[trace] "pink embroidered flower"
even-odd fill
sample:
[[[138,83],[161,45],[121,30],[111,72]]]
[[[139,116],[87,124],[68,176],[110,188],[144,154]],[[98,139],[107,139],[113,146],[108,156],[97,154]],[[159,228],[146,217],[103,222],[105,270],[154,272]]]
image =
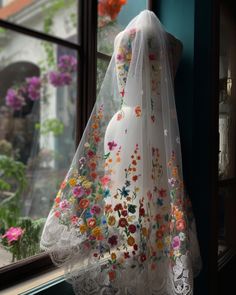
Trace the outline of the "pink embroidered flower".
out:
[[[101,179],[101,182],[103,186],[107,186],[107,185],[110,181],[111,180],[109,176],[108,175],[104,175]]]
[[[74,214],[71,218],[71,220],[72,224],[76,224],[78,220],[78,217],[75,215]]]
[[[68,201],[66,200],[62,200],[64,201],[60,202],[59,207],[63,210],[67,209],[67,207],[68,209],[70,205]]]
[[[172,246],[174,250],[178,250],[180,247],[181,242],[179,236],[175,236],[172,241]]]
[[[120,61],[124,61],[125,57],[124,54],[118,53],[117,56],[117,60]]]
[[[98,205],[96,204],[92,206],[91,211],[90,209],[91,214],[98,215],[101,213],[101,207]]]
[[[117,142],[116,144],[114,140],[110,142],[108,142],[108,146],[110,151],[115,150],[113,149],[117,146]]]
[[[74,187],[72,192],[74,193],[72,194],[78,198],[82,197],[84,195],[85,191],[83,188],[84,187],[79,186],[75,186],[77,187]]]
[[[22,236],[24,232],[24,231],[22,228],[18,227],[12,227],[10,228],[6,231],[6,232],[2,237],[2,238],[6,238],[7,239],[9,244],[15,241],[18,241]]]
[[[54,214],[55,217],[59,218],[61,214],[61,212],[59,211],[55,211]]]

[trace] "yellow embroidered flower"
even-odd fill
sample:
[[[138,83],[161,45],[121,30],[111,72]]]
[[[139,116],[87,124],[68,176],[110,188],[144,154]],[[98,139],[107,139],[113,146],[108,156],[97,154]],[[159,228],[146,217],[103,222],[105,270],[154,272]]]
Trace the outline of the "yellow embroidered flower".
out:
[[[81,174],[78,178],[81,183],[83,181],[87,178],[85,176],[81,176]]]
[[[111,259],[114,260],[115,260],[117,256],[116,255],[114,252],[112,253],[111,254]]]
[[[134,190],[137,194],[140,190],[140,188],[139,187],[135,187]]]
[[[129,246],[133,246],[135,244],[135,240],[131,235],[127,240],[127,242]]]
[[[129,62],[130,61],[132,57],[132,54],[131,53],[127,53],[126,58]]]
[[[92,184],[92,182],[86,181],[85,180],[82,184],[85,189],[87,189],[91,188]]]
[[[102,231],[100,227],[98,226],[96,226],[92,231],[92,235],[95,237],[99,237],[102,233]]]
[[[109,216],[108,220],[108,224],[111,226],[115,225],[116,220],[114,216]]]
[[[80,231],[83,235],[87,230],[87,226],[85,224],[81,224],[79,228],[80,228]]]
[[[71,178],[69,181],[70,186],[75,186],[77,182],[78,181],[74,178]]]
[[[160,250],[164,249],[163,248],[163,242],[160,240],[158,240],[156,246],[157,244],[157,249]]]
[[[166,236],[168,237],[165,237],[165,242],[167,246],[169,246],[171,241],[171,237],[170,236]]]

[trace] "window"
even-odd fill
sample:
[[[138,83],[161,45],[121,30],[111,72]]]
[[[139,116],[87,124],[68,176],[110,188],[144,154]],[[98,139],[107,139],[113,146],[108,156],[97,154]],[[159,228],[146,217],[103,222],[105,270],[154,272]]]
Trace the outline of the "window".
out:
[[[52,266],[50,258],[39,249],[39,240],[42,227],[50,209],[59,185],[67,171],[99,90],[113,50],[113,43],[115,36],[134,16],[147,7],[147,0],[125,0],[119,2],[112,15],[106,0],[95,1],[91,0],[56,0],[50,1],[13,0],[9,1],[1,1],[0,14],[0,173],[0,289],[13,281],[33,274]]]

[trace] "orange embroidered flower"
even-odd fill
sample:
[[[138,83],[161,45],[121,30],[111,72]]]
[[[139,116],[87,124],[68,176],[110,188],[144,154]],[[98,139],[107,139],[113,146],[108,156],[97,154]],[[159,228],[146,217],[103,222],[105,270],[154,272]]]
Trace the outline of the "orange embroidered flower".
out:
[[[94,228],[92,227],[96,226],[96,219],[94,218],[90,218],[88,219],[87,220],[87,224],[89,228]]]
[[[85,209],[89,206],[89,202],[90,203],[88,199],[81,199],[79,203],[79,208],[84,209]]]
[[[127,243],[129,246],[133,246],[135,244],[135,240],[131,235],[129,238],[128,236]]]
[[[183,220],[185,219],[180,219],[176,221],[176,227],[178,231],[183,231],[185,229],[186,225],[185,221]]]
[[[183,212],[178,210],[177,210],[173,213],[175,214],[175,218],[178,220],[183,218]]]
[[[140,117],[141,115],[141,111],[142,113],[141,108],[142,107],[138,106],[135,108],[135,111],[136,117]]]
[[[164,249],[163,248],[163,242],[160,240],[158,240],[156,246],[157,244],[157,249],[160,250]]]
[[[70,186],[75,186],[77,182],[78,181],[74,178],[71,178],[69,181]]]
[[[101,228],[98,226],[96,226],[92,231],[92,235],[97,238],[100,236],[101,236],[102,232]]]
[[[111,226],[115,225],[116,220],[114,216],[109,216],[108,220],[108,224]]]
[[[143,236],[147,237],[148,236],[148,232],[147,228],[143,227],[142,230],[142,232]]]
[[[105,213],[108,213],[113,211],[112,208],[112,204],[106,204],[105,207]]]
[[[87,228],[88,227],[84,224],[81,224],[79,228],[81,233],[84,234],[86,232]]]
[[[111,259],[114,260],[115,260],[117,256],[116,255],[114,252],[112,253],[111,254]]]

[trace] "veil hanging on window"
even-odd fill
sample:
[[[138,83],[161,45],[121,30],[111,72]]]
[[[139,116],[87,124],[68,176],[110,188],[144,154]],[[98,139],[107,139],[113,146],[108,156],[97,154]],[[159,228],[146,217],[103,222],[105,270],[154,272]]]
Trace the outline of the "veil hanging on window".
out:
[[[67,279],[72,283],[76,294],[193,294],[193,276],[197,274],[201,267],[201,262],[196,234],[194,218],[192,214],[190,201],[184,190],[182,171],[181,149],[173,86],[173,76],[169,65],[167,33],[153,12],[145,10],[132,20],[124,30],[116,36],[114,47],[114,52],[90,118],[69,170],[60,188],[46,222],[41,239],[41,248],[49,252],[55,265],[64,266]]]

